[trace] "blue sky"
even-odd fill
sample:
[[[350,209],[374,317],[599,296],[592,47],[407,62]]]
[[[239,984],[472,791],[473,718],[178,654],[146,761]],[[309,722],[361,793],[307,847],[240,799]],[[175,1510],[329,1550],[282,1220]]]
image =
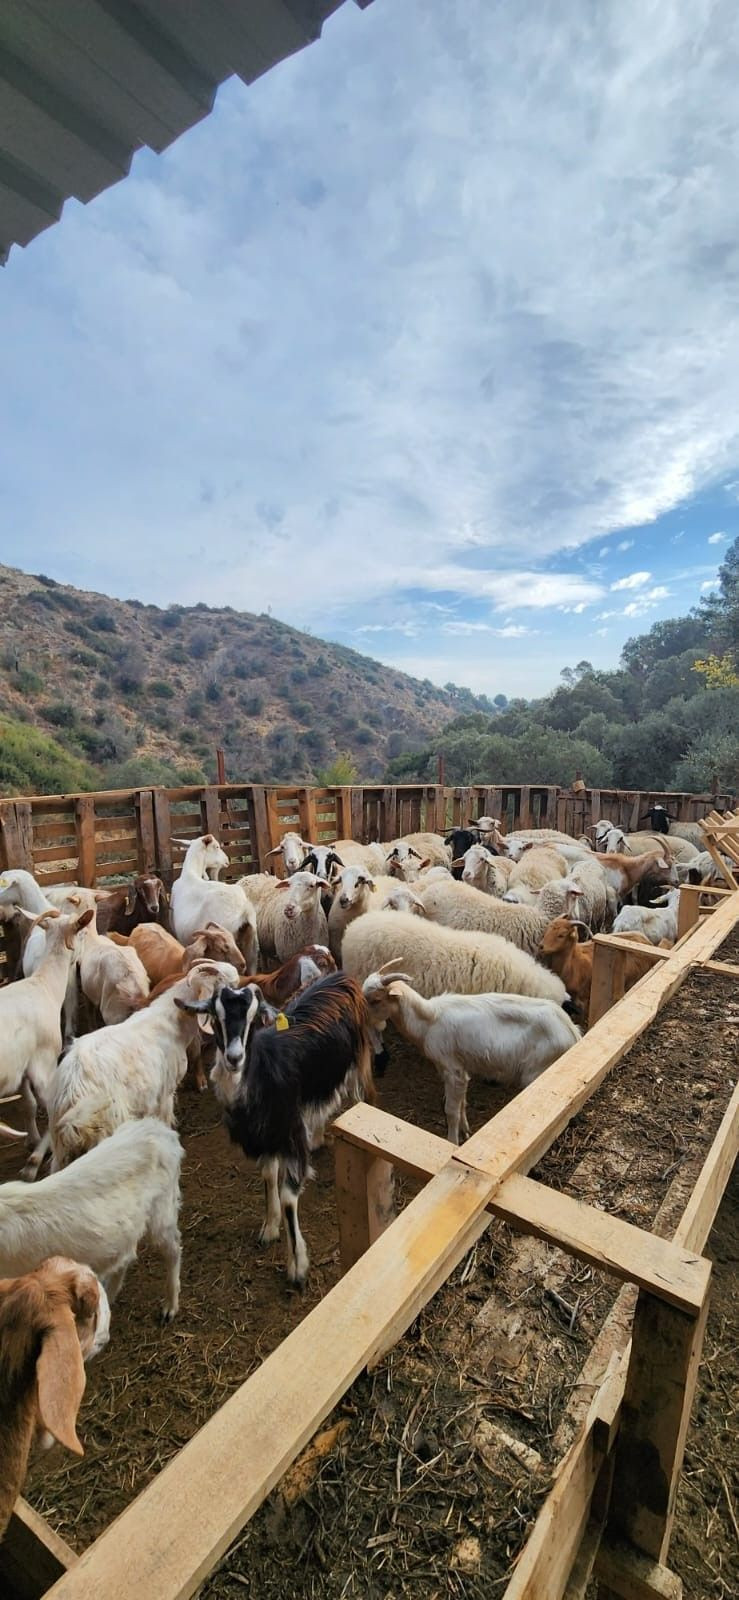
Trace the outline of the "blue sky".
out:
[[[12,258],[0,277],[2,561],[125,598],[263,609],[442,684],[449,678],[490,694],[545,693],[566,663],[615,664],[624,639],[661,617],[681,613],[708,587],[739,524],[739,246],[734,209],[739,132],[739,13],[727,0],[593,0],[587,7],[551,0],[378,0],[364,12],[347,3],[325,27],[322,40],[250,87],[232,79],[220,92],[214,113],[161,157],[140,153],[127,180],[85,207],[70,202],[61,223]]]

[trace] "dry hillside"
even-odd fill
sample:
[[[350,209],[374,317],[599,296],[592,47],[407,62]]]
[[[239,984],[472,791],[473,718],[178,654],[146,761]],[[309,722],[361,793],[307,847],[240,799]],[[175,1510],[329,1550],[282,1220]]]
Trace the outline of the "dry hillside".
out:
[[[134,600],[122,602],[0,566],[0,715],[34,726],[89,763],[100,783],[163,781],[214,775],[216,745],[223,745],[230,780],[309,781],[346,751],[365,780],[381,776],[389,759],[402,750],[420,746],[465,705],[465,697],[438,690],[343,647],[317,639],[267,616],[201,606],[160,609]]]

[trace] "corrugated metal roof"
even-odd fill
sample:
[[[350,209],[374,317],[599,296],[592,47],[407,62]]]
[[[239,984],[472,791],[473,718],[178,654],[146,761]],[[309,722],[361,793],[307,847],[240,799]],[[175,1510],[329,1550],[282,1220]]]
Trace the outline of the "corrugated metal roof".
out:
[[[134,0],[0,0],[0,262],[4,263],[13,243],[24,245],[59,218],[65,201],[72,195],[84,203],[127,174],[134,152],[145,145],[158,152],[211,111],[219,84],[235,73],[248,84],[281,60],[319,38],[323,23],[345,0]],[[355,0],[362,7],[371,0]]]

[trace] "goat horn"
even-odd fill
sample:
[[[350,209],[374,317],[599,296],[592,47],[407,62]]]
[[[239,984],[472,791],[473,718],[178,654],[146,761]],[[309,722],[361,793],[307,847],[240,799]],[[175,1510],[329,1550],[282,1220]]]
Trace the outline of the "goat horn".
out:
[[[400,956],[392,958],[384,963],[377,969],[378,975],[381,975],[393,967],[398,967],[402,962],[403,957]]]

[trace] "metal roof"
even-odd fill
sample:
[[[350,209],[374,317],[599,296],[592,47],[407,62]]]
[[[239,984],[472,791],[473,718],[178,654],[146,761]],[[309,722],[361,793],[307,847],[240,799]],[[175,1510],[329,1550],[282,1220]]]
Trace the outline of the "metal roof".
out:
[[[127,174],[134,153],[145,144],[158,153],[211,111],[219,84],[235,73],[247,84],[320,36],[323,23],[345,0],[0,0],[0,263],[4,263],[13,243],[24,245],[60,217],[65,200],[72,196],[85,203]],[[371,0],[355,0],[363,8]]]

